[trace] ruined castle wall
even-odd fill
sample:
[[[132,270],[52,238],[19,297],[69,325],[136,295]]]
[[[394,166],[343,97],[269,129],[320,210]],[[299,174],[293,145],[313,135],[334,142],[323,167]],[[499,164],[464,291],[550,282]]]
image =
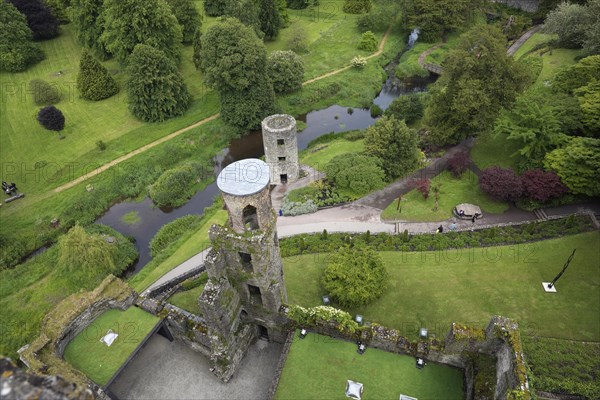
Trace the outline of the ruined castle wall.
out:
[[[269,166],[271,170],[271,183],[276,184],[281,184],[281,175],[286,174],[288,182],[292,182],[298,179],[299,175],[298,151],[296,125],[296,121],[291,115],[283,114],[276,114],[265,118],[262,122],[262,130],[265,155],[266,162]]]

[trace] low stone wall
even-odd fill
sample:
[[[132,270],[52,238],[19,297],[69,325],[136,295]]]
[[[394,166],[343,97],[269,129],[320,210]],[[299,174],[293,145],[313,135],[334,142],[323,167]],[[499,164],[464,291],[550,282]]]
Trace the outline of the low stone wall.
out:
[[[165,321],[170,331],[174,338],[184,343],[193,350],[210,357],[211,353],[211,342],[208,333],[208,328],[205,321],[200,317],[170,304],[166,304],[163,309],[168,312]]]
[[[267,395],[267,400],[273,400],[278,386],[282,371],[284,367],[292,344],[294,339],[295,330],[290,330],[287,335],[276,369],[274,378],[271,384],[271,386]]]
[[[151,289],[146,290],[142,293],[142,297],[163,300],[167,298],[171,295],[173,290],[175,290],[177,286],[186,280],[201,274],[205,269],[204,265],[201,265],[186,272],[166,282]]]

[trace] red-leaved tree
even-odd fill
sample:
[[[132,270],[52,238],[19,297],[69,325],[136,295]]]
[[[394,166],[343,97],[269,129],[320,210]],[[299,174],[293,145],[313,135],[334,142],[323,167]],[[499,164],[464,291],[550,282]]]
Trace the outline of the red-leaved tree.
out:
[[[512,169],[505,169],[500,167],[494,166],[485,169],[482,173],[479,182],[481,189],[490,196],[496,199],[504,201],[515,201],[519,199],[523,192],[521,180]]]
[[[560,196],[564,194],[568,191],[567,187],[562,183],[559,176],[553,172],[547,172],[540,169],[526,170],[521,176],[521,180],[524,194],[529,199],[543,203]]]
[[[420,178],[422,179],[417,179],[413,180],[412,185],[412,187],[419,191],[423,196],[424,199],[427,199],[429,195],[430,191],[430,187],[431,181],[427,178]]]
[[[455,177],[459,177],[470,167],[471,161],[469,156],[466,152],[462,151],[455,154],[448,159],[448,168]]]

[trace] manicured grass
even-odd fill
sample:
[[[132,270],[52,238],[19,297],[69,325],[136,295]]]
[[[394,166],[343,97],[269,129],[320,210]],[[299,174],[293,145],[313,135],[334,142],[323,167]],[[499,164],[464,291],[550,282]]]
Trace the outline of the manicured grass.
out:
[[[520,147],[518,141],[508,140],[506,135],[496,135],[492,132],[482,133],[482,134],[476,138],[476,142],[470,153],[473,162],[482,170],[491,166],[500,166],[504,168],[511,168],[516,171],[519,155],[514,154]]]
[[[67,361],[99,385],[105,385],[142,341],[152,330],[161,319],[139,308],[133,306],[125,311],[113,309],[105,312],[79,334],[67,345],[64,356]],[[107,333],[110,328],[119,335],[110,347],[99,340]]]
[[[376,349],[369,349],[362,355],[358,355],[356,344],[311,333],[303,339],[299,339],[297,331],[296,336],[286,360],[275,396],[276,399],[343,399],[347,380],[363,383],[363,399],[397,399],[401,393],[421,399],[464,399],[462,370],[438,364],[430,363],[422,370],[416,368],[414,357],[395,354]]]
[[[425,77],[429,75],[429,72],[419,65],[418,60],[420,54],[436,44],[434,43],[417,42],[412,48],[401,56],[400,62],[395,71],[396,75],[400,78],[405,78],[415,76]]]
[[[196,315],[201,315],[202,313],[198,304],[198,300],[203,290],[205,285],[203,284],[195,288],[185,291],[180,291],[175,294],[168,299],[167,302],[189,312]]]
[[[452,217],[452,210],[457,204],[468,203],[479,205],[483,212],[497,214],[502,213],[508,209],[508,204],[495,201],[482,192],[478,185],[478,178],[473,172],[467,171],[459,178],[454,178],[450,172],[445,171],[432,179],[432,185],[436,183],[441,185],[440,189],[439,202],[437,211],[432,210],[435,204],[434,194],[432,190],[427,200],[424,199],[421,193],[414,189],[402,197],[400,210],[397,210],[397,201],[392,202],[382,213],[382,219],[420,221],[441,221]]]
[[[338,139],[330,142],[314,146],[303,151],[300,155],[300,162],[322,171],[325,165],[333,158],[339,155],[352,152],[356,153],[364,150],[364,140],[351,141],[343,139]]]
[[[513,57],[518,60],[525,55],[531,52],[533,48],[544,43],[548,43],[559,36],[555,35],[537,32],[530,37],[515,53]]]
[[[581,395],[591,399],[600,397],[600,343],[580,342],[539,337],[522,336],[522,342],[528,365],[532,372],[531,378],[536,389],[549,392],[558,393],[564,392]]]
[[[597,317],[600,310],[598,299],[600,295],[600,268],[599,263],[600,235],[595,232],[520,245],[452,250],[437,252],[380,252],[390,277],[388,289],[381,298],[369,305],[347,311],[364,315],[367,320],[398,329],[406,336],[415,338],[419,326],[426,326],[439,337],[445,336],[452,322],[472,323],[484,328],[493,314],[517,319],[524,333],[566,339],[600,341],[600,321]],[[318,283],[328,258],[326,253],[284,258],[284,274],[289,303],[310,307],[321,304],[321,296],[326,294]],[[559,293],[550,295],[543,291],[541,282],[551,280],[559,271],[575,247],[577,252],[570,266],[556,286]]]
[[[139,215],[138,211],[132,211],[130,212],[125,214],[121,217],[121,221],[125,223],[125,224],[132,225],[139,223],[141,221],[141,217]]]
[[[211,246],[208,236],[208,230],[214,224],[224,224],[227,219],[227,212],[224,210],[219,210],[208,218],[201,224],[197,230],[188,234],[179,239],[177,243],[173,245],[170,251],[168,249],[163,252],[168,255],[154,259],[141,271],[133,277],[128,282],[137,292],[141,292],[166,273],[193,256]]]

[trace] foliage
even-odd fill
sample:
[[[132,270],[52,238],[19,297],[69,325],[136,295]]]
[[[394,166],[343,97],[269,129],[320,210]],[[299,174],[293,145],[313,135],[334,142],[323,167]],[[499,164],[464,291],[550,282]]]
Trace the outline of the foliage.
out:
[[[286,216],[293,216],[312,213],[316,212],[319,209],[312,199],[309,199],[303,202],[298,202],[292,201],[287,197],[285,197],[282,203],[281,208],[282,214]]]
[[[303,9],[309,7],[318,6],[319,4],[319,0],[287,0],[287,7],[293,9]]]
[[[321,325],[326,324],[332,321],[335,321],[338,328],[341,331],[355,332],[358,328],[358,324],[355,322],[350,314],[346,312],[330,306],[319,306],[310,308],[306,308],[295,305],[289,305],[288,318],[296,321],[300,325]]]
[[[186,291],[196,288],[208,282],[208,275],[206,272],[202,272],[198,277],[192,279],[192,278],[187,279],[181,283],[181,290]]]
[[[28,26],[24,15],[22,14],[10,3],[3,1],[0,4],[0,24],[3,28],[0,32],[0,71],[16,72],[25,70],[28,66],[37,62],[44,58],[44,54],[36,45],[31,42],[32,36],[32,31]]]
[[[52,13],[50,9],[39,0],[8,0],[20,12],[26,17],[27,23],[33,34],[33,40],[44,40],[51,39],[59,35],[59,28],[57,19]]]
[[[201,18],[199,13],[191,0],[166,0],[167,4],[169,5],[174,16],[181,27],[182,35],[182,43],[192,43],[196,31],[201,28]]]
[[[301,88],[304,75],[304,63],[301,57],[292,51],[274,51],[268,56],[267,63],[267,71],[270,79],[273,85],[273,88],[276,93],[283,93],[292,92]]]
[[[576,64],[563,68],[557,72],[552,81],[552,88],[556,91],[572,94],[578,88],[585,86],[600,75],[600,55],[594,55],[582,59]]]
[[[349,153],[336,156],[325,166],[324,171],[328,179],[334,182],[336,188],[348,189],[354,192],[357,197],[376,189],[383,187],[385,175],[383,169],[379,166],[380,162],[378,158],[355,153]]]
[[[587,85],[575,90],[574,94],[576,95],[579,101],[581,110],[581,120],[584,126],[584,129],[596,137],[600,137],[600,80],[595,80]]]
[[[36,105],[52,105],[58,103],[61,99],[61,95],[58,88],[41,79],[34,79],[29,82],[29,91],[33,94],[33,98]]]
[[[523,99],[519,98],[512,110],[503,112],[496,123],[495,130],[495,134],[506,135],[509,140],[519,141],[520,147],[519,154],[529,160],[541,163],[546,153],[554,149],[561,143],[564,138],[559,120],[552,107],[531,102],[527,98]]]
[[[569,189],[573,194],[581,194],[589,196],[600,196],[600,180],[598,180],[598,172],[600,169],[600,139],[577,137],[572,137],[565,146],[559,148],[547,154],[544,160],[544,167],[548,170],[554,171],[560,177],[562,181]]]
[[[205,13],[209,16],[214,17],[222,16],[224,13],[225,7],[227,4],[227,2],[220,0],[204,0],[203,5]]]
[[[371,303],[383,294],[387,285],[388,274],[378,253],[369,247],[344,247],[331,256],[321,279],[322,286],[332,298],[343,306],[354,307]]]
[[[369,13],[372,7],[371,0],[345,0],[342,8],[343,12],[351,14],[358,14]]]
[[[62,112],[54,106],[50,105],[40,109],[37,115],[37,120],[44,128],[58,132],[64,129],[65,122],[65,118]]]
[[[258,9],[258,15],[260,22],[260,29],[264,34],[266,39],[272,40],[277,37],[279,31],[283,26],[283,21],[279,9],[275,0],[259,0]]]
[[[89,100],[96,101],[102,100],[112,96],[119,92],[119,88],[116,82],[105,67],[98,61],[84,48],[82,51],[79,68],[79,72],[77,76],[77,88],[82,98]]]
[[[421,193],[424,199],[428,199],[430,192],[431,183],[430,179],[426,178],[422,178],[420,179],[416,179],[411,182],[411,187],[415,189]]]
[[[448,53],[444,63],[444,72],[433,88],[426,112],[426,123],[432,130],[430,140],[437,144],[457,143],[471,135],[485,130],[491,127],[501,109],[510,107],[516,96],[524,87],[528,79],[525,67],[506,55],[504,36],[493,26],[478,25],[461,36],[459,45]]]
[[[129,58],[129,63],[127,70],[129,77],[127,82],[129,109],[137,118],[147,122],[155,122],[181,115],[186,111],[190,104],[191,98],[183,79],[172,60],[167,57],[163,52],[147,45],[138,44]]]
[[[225,16],[239,20],[242,24],[254,30],[256,36],[260,39],[264,39],[264,34],[261,29],[261,21],[259,17],[259,13],[258,2],[253,0],[227,0],[223,16]]]
[[[365,135],[365,150],[366,154],[377,157],[382,160],[382,167],[385,172],[387,177],[391,179],[399,177],[411,171],[418,165],[419,157],[419,150],[417,146],[417,135],[416,131],[407,127],[405,122],[389,116],[383,116],[372,126],[367,129]]]
[[[377,38],[376,38],[374,33],[370,31],[367,31],[362,34],[361,39],[357,47],[359,50],[363,50],[371,52],[375,51],[378,47],[378,43]]]
[[[367,63],[367,59],[364,57],[358,56],[354,56],[351,61],[351,65],[355,68],[362,69]]]
[[[102,14],[104,0],[71,0],[70,14],[72,23],[75,28],[77,39],[83,46],[87,48],[97,57],[101,59],[106,59],[108,54],[103,42],[100,38],[104,30],[104,20]]]
[[[554,198],[559,197],[567,192],[567,188],[560,180],[559,176],[552,172],[546,172],[540,169],[532,169],[524,172],[520,177],[524,196],[538,202],[545,203]]]
[[[382,111],[381,107],[376,104],[372,104],[370,107],[369,112],[370,110],[370,116],[373,118],[375,118],[380,117],[383,113],[383,109]]]
[[[573,48],[578,48],[582,46],[584,39],[584,34],[589,18],[587,12],[586,7],[578,4],[572,4],[568,2],[563,2],[554,10],[548,14],[544,24],[544,30],[548,33],[557,34],[560,47]]]
[[[176,241],[186,232],[197,227],[200,223],[201,217],[197,215],[186,215],[168,223],[162,226],[150,241],[149,245],[152,257],[156,257],[161,252]]]
[[[495,199],[506,201],[515,201],[519,199],[523,192],[521,181],[520,179],[512,169],[506,169],[499,167],[490,167],[483,170],[479,182],[480,186],[483,191]]]
[[[233,125],[246,128],[258,127],[263,118],[271,113],[274,109],[274,94],[272,85],[268,78],[267,67],[266,49],[262,41],[258,39],[252,30],[235,19],[231,18],[225,18],[209,28],[202,38],[201,64],[205,82],[220,92],[221,98],[221,116],[227,122]]]
[[[454,177],[459,177],[468,170],[471,164],[471,161],[468,153],[463,151],[459,151],[453,155],[448,159],[448,169],[450,170]]]
[[[398,2],[390,1],[383,4],[378,4],[376,8],[373,9],[369,12],[361,16],[357,21],[357,26],[361,32],[369,31],[380,32],[384,32],[394,20],[400,9],[400,3]]]
[[[402,95],[393,101],[385,111],[384,115],[392,116],[399,120],[404,120],[408,124],[415,122],[423,117],[424,107],[421,100],[421,95],[412,93],[412,94]]]
[[[71,282],[78,282],[86,287],[90,285],[89,278],[93,276],[105,277],[109,274],[119,275],[125,268],[138,257],[133,244],[122,237],[113,239],[113,243],[108,242],[109,235],[101,228],[93,228],[88,232],[77,224],[67,234],[60,237],[57,246],[58,250],[57,263],[60,267],[60,274],[64,277],[68,276]]]
[[[143,44],[159,49],[168,57],[175,62],[179,62],[182,38],[181,28],[167,3],[163,0],[105,0],[103,13],[105,30],[102,34],[101,39],[104,43],[107,50],[116,57],[119,62],[126,63],[129,57],[133,52],[136,45]]]
[[[556,393],[567,393],[573,395],[579,395],[591,399],[600,398],[600,382],[597,377],[600,370],[600,343],[580,342],[540,337],[532,337],[522,336],[524,352],[527,358],[528,365],[531,369],[530,377],[535,388],[542,391]]]
[[[583,48],[585,53],[591,55],[596,54],[600,54],[600,0],[590,0],[587,4],[587,10],[589,17],[588,25],[584,32]]]
[[[200,28],[195,31],[194,35],[193,44],[192,43],[193,49],[192,60],[197,71],[201,69],[201,56],[202,46],[201,41],[202,33]]]
[[[413,0],[405,2],[405,11],[408,17],[408,24],[410,28],[419,27],[421,31],[421,40],[427,42],[434,42],[438,40],[443,33],[454,30],[465,25],[465,23],[471,19],[477,10],[481,2],[477,0],[456,1],[452,0]]]
[[[199,176],[200,170],[199,165],[193,163],[190,163],[167,170],[159,177],[155,183],[148,188],[148,193],[153,202],[159,206],[169,206],[176,207],[184,204],[194,195],[195,191],[194,185]]]
[[[304,53],[308,51],[308,34],[304,26],[298,24],[294,24],[289,28],[290,32],[289,37],[287,44],[289,48],[293,51],[297,53]]]

